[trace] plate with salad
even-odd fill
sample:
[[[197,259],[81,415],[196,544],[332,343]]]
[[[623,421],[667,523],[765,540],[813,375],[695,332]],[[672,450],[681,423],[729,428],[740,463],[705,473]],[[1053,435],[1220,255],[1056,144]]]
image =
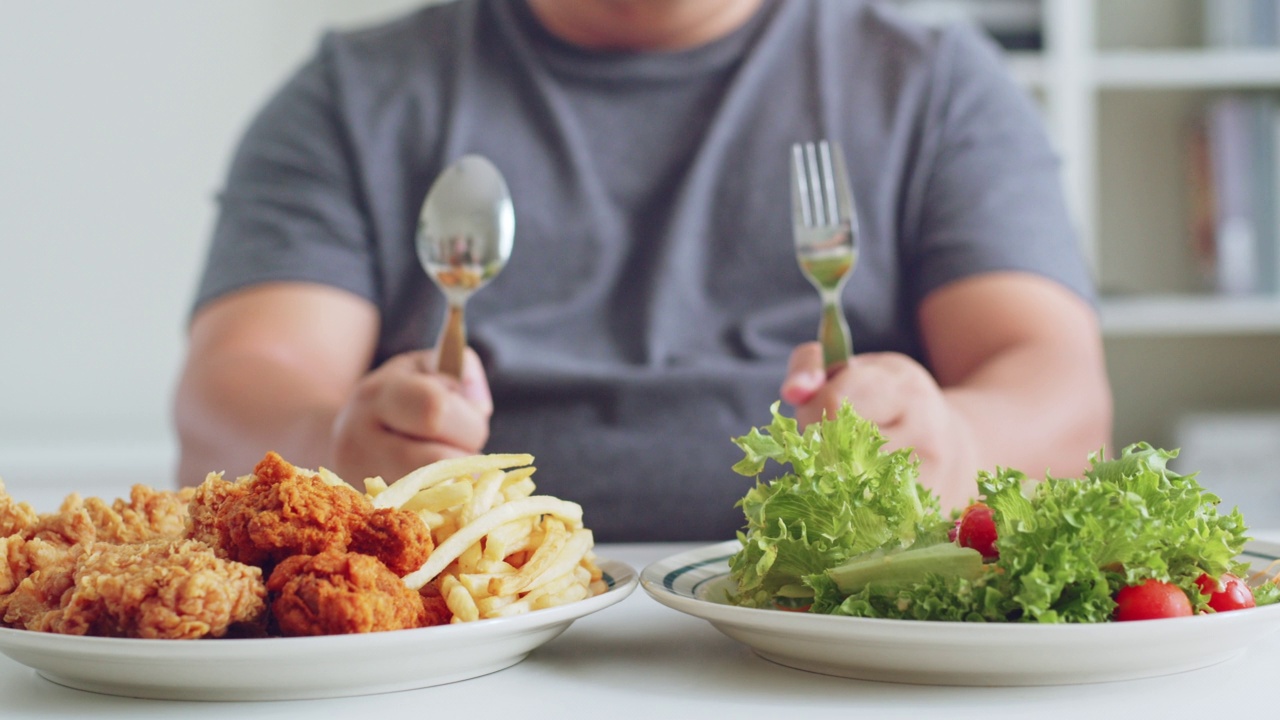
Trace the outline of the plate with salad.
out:
[[[801,429],[774,406],[772,423],[733,440],[746,455],[733,469],[757,481],[739,502],[747,522],[737,539],[685,552],[651,564],[641,573],[641,586],[660,603],[708,621],[767,660],[803,670],[868,680],[951,685],[1044,685],[1117,681],[1193,670],[1231,659],[1280,627],[1280,589],[1274,576],[1280,545],[1252,540],[1239,510],[1222,511],[1219,499],[1200,485],[1195,475],[1180,475],[1167,466],[1176,453],[1136,443],[1109,460],[1096,455],[1083,477],[1033,479],[1012,468],[978,473],[975,502],[961,512],[944,516],[934,495],[918,482],[918,466],[907,449],[887,453],[878,429],[845,405],[835,416]]]

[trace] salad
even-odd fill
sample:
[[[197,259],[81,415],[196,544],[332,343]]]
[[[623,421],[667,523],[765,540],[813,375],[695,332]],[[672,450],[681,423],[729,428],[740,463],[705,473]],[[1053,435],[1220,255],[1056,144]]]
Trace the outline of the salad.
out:
[[[918,482],[918,466],[909,449],[888,452],[878,428],[846,404],[832,417],[799,430],[795,420],[781,415],[775,402],[772,423],[733,440],[746,454],[733,470],[758,480],[738,503],[747,519],[729,569],[737,588],[730,601],[743,606],[862,617],[923,620],[1076,623],[1147,619],[1240,609],[1280,602],[1280,588],[1271,581],[1248,585],[1248,566],[1237,560],[1248,537],[1240,511],[1219,512],[1219,498],[1202,488],[1194,475],[1180,475],[1166,466],[1177,454],[1140,443],[1125,448],[1114,460],[1093,456],[1084,477],[1031,479],[1018,470],[1000,468],[977,476],[977,501],[960,513],[945,517],[934,494]],[[760,479],[770,459],[787,471],[767,481]]]

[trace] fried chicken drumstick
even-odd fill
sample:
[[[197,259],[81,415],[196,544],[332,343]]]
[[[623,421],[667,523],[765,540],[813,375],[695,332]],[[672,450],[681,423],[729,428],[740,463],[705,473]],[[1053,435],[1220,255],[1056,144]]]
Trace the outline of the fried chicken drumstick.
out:
[[[267,582],[273,618],[281,635],[290,636],[372,632],[420,627],[448,622],[450,615],[441,603],[428,604],[422,595],[406,586],[399,577],[378,560],[365,554],[329,550],[314,556],[295,555],[278,564]]]
[[[212,474],[197,490],[190,506],[191,537],[205,541],[226,558],[263,568],[268,573],[279,563],[294,555],[314,556],[329,550],[358,552],[375,557],[399,577],[420,567],[434,548],[429,528],[414,513],[396,509],[375,509],[366,496],[345,485],[329,485],[318,475],[297,469],[275,453],[268,453],[249,477],[232,483]]]

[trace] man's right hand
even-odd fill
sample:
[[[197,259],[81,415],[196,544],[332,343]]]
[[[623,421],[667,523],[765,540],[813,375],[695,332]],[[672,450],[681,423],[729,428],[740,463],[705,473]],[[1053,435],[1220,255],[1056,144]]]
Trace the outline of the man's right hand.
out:
[[[377,309],[365,299],[336,288],[308,283],[271,283],[233,292],[202,307],[192,320],[189,351],[175,397],[175,419],[181,446],[179,483],[197,485],[209,472],[224,471],[232,478],[246,473],[271,449],[296,465],[309,468],[327,467],[359,488],[364,477],[380,476],[389,483],[408,472],[439,458],[480,452],[488,437],[492,402],[483,368],[473,351],[464,360],[463,382],[430,372],[434,364],[432,351],[412,352],[393,357],[370,372],[380,324]]]
[[[467,348],[461,380],[433,372],[435,365],[434,351],[409,352],[393,357],[359,381],[335,420],[333,430],[333,470],[343,478],[356,483],[365,478],[377,475],[389,483],[415,469],[441,459],[481,453],[488,438],[493,405],[483,366],[475,352]]]

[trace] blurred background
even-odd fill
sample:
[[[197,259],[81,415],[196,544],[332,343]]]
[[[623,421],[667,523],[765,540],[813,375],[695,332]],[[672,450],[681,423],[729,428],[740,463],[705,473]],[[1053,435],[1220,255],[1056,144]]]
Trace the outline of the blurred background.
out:
[[[0,473],[14,494],[47,507],[70,488],[106,496],[122,495],[133,481],[167,486],[176,454],[168,410],[184,346],[184,324],[215,210],[215,197],[233,145],[255,109],[314,48],[323,30],[376,22],[425,3],[412,0],[0,0]],[[1244,509],[1253,524],[1280,525],[1280,232],[1280,0],[885,0],[926,22],[974,22],[1005,47],[1013,77],[1037,100],[1060,153],[1070,203],[1104,295],[1102,311],[1116,402],[1116,448],[1140,440],[1184,451],[1175,468],[1201,471],[1204,483]]]
[[[185,345],[184,324],[214,217],[216,195],[236,140],[256,109],[315,48],[324,29],[355,26],[389,17],[421,3],[413,0],[0,0],[0,478],[23,500],[44,487],[115,496],[136,482],[168,486],[177,454],[168,411]],[[249,468],[226,468],[232,476]]]

